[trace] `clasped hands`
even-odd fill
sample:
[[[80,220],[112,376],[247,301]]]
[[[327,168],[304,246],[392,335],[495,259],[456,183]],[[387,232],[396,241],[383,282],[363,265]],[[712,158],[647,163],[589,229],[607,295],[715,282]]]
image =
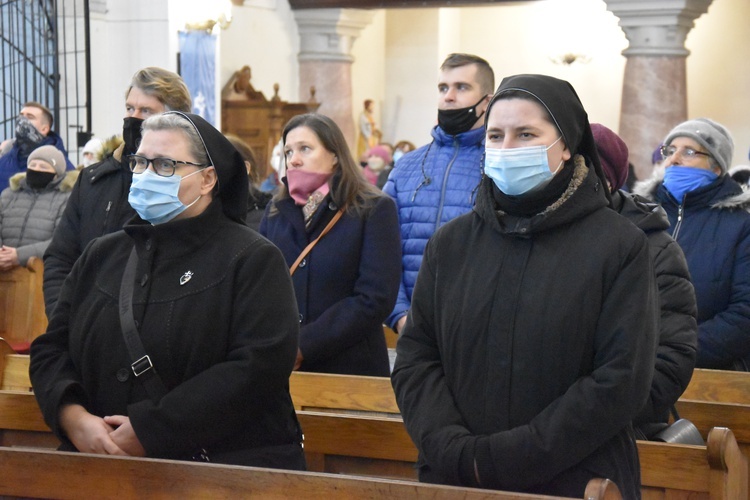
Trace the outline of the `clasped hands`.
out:
[[[62,407],[60,413],[60,424],[73,444],[80,452],[112,455],[145,457],[146,453],[135,433],[128,417],[120,415],[108,416],[102,418],[88,412],[82,405],[70,404]]]

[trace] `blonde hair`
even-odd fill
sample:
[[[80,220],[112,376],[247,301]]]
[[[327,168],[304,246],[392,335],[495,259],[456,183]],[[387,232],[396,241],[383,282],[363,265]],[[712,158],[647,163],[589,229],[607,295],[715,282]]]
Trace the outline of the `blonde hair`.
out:
[[[154,97],[164,104],[168,111],[180,111],[188,113],[192,111],[192,101],[187,86],[183,80],[178,74],[162,68],[156,67],[147,67],[136,72],[133,76],[130,85],[127,90],[125,96],[127,98],[132,88],[135,87],[147,94]]]

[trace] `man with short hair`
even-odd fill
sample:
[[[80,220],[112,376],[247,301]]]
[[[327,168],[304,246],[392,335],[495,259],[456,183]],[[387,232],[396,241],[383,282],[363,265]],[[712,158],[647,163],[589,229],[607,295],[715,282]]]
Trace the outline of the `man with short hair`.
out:
[[[386,323],[398,333],[403,328],[410,305],[412,293],[427,241],[438,228],[454,218],[471,210],[481,177],[485,132],[483,116],[494,89],[494,73],[487,61],[475,55],[455,53],[449,55],[441,66],[438,84],[438,124],[431,132],[433,139],[431,143],[404,155],[397,163],[383,189],[388,194],[395,199],[398,207],[402,241],[402,278],[397,303],[392,314],[386,319]]]
[[[14,139],[7,139],[0,144],[0,191],[8,187],[10,177],[20,172],[26,171],[28,157],[33,150],[45,145],[52,145],[61,151],[66,161],[66,170],[71,170],[75,167],[69,161],[62,139],[52,129],[54,121],[51,111],[43,105],[37,102],[27,102],[21,110],[17,119]]]
[[[175,73],[158,67],[147,67],[136,72],[125,94],[125,113],[123,129],[123,144],[109,157],[82,170],[51,242],[44,256],[44,294],[46,313],[50,317],[58,298],[62,284],[86,245],[95,238],[118,230],[136,214],[127,201],[132,177],[126,157],[136,152],[140,139],[142,121],[150,116],[168,111],[191,112],[192,102],[188,89],[181,77]]]

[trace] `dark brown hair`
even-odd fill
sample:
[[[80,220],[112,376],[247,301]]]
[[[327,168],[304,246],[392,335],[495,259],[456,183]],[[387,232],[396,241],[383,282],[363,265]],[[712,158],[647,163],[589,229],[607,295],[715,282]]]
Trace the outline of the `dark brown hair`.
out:
[[[348,145],[340,129],[333,120],[324,115],[316,113],[308,113],[293,117],[285,126],[282,133],[282,141],[285,145],[288,132],[299,127],[307,127],[316,135],[325,149],[335,155],[338,160],[335,165],[333,178],[337,178],[338,182],[331,182],[331,199],[338,207],[346,207],[348,211],[352,211],[360,215],[366,212],[372,205],[369,201],[384,195],[380,191],[367,181],[360,166],[358,166],[353,158]],[[275,202],[289,197],[288,188],[282,183],[274,197]],[[275,214],[275,207],[271,207],[271,214]],[[282,156],[286,165],[286,155]]]
[[[477,66],[476,80],[479,85],[481,92],[486,95],[492,95],[495,89],[495,81],[494,72],[486,60],[476,55],[461,53],[451,53],[440,66],[440,70],[443,71],[473,64]]]

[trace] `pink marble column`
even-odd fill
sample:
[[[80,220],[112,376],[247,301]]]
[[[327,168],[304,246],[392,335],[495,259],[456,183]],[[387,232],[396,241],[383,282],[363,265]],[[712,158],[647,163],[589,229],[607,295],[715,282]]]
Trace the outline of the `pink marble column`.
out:
[[[353,9],[304,9],[294,11],[300,37],[299,67],[300,99],[306,102],[309,98],[311,86],[316,88],[315,98],[320,104],[318,112],[332,118],[341,129],[351,150],[355,151],[356,130],[353,115],[351,65],[353,61],[351,54],[351,48],[363,28],[370,23],[374,15],[372,11]]]
[[[352,95],[351,61],[321,61],[310,60],[299,62],[300,99],[304,102],[310,98],[310,87],[314,86],[316,90],[315,97],[320,104],[318,112],[327,116],[334,120],[341,129],[351,150],[355,150],[356,130],[353,118]]]
[[[649,178],[652,171],[652,152],[672,127],[687,119],[687,99],[686,62],[689,52],[684,45],[687,35],[694,25],[694,20],[706,12],[713,0],[605,0],[608,9],[620,19],[619,23],[629,41],[629,47],[622,53],[627,59],[624,73],[619,134],[627,144],[630,152],[630,160],[639,179]]]
[[[652,169],[652,152],[673,126],[687,119],[686,79],[685,75],[686,59],[682,57],[642,57],[632,56],[627,59],[624,76],[619,134],[629,147],[630,161],[634,164],[636,176],[640,179],[645,179],[650,176]]]

